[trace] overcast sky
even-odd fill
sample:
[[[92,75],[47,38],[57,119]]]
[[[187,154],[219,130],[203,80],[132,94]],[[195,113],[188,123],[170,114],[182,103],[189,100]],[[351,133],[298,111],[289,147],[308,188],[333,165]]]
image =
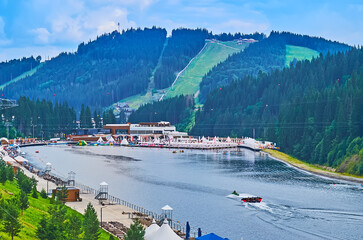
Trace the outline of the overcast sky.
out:
[[[8,60],[25,56],[36,55],[53,57],[64,51],[75,51],[79,43],[93,39],[106,32],[111,32],[117,29],[117,23],[120,23],[121,29],[126,29],[132,27],[145,27],[158,26],[166,28],[169,33],[171,29],[180,27],[197,28],[207,28],[215,33],[226,32],[235,32],[250,33],[258,31],[268,34],[271,30],[290,31],[296,33],[312,35],[347,43],[351,45],[363,45],[363,0],[234,0],[169,0],[165,1],[157,0],[0,0],[0,61]]]

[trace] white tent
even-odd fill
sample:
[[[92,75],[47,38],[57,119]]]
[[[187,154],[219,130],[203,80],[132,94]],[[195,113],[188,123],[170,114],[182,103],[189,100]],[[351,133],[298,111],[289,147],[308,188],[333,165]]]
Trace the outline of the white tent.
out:
[[[104,142],[102,138],[100,136],[99,139],[98,138],[97,143],[102,144]]]
[[[230,143],[231,142],[231,138],[228,136],[226,140],[227,143]]]
[[[1,145],[8,145],[9,144],[9,140],[6,138],[4,137],[0,139]]]
[[[152,222],[152,223],[149,227],[145,229],[145,236],[151,235],[152,234],[161,228],[156,224],[156,222],[154,218]]]
[[[171,228],[168,223],[168,221],[169,220],[165,219],[162,226],[156,231],[148,235],[145,234],[145,240],[182,240],[182,238],[177,235]]]
[[[201,140],[203,143],[206,142],[207,139],[203,136]]]
[[[107,143],[115,143],[115,141],[112,136],[108,139]]]
[[[159,138],[155,138],[154,141],[155,144],[159,144],[160,143],[160,139]]]
[[[121,145],[125,146],[129,145],[129,144],[126,138],[125,138],[121,141]]]

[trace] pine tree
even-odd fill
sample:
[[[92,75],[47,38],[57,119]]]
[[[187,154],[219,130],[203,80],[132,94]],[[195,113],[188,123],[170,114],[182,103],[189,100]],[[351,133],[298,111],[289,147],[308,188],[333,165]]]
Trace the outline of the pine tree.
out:
[[[15,204],[11,203],[7,203],[6,205],[5,203],[5,212],[3,218],[3,224],[4,226],[3,231],[9,234],[9,237],[10,235],[12,240],[13,240],[14,236],[17,236],[20,231],[22,226],[21,225],[18,219],[19,217],[19,207]]]
[[[38,192],[35,185],[34,187],[33,185],[32,193],[32,197],[37,199],[38,197]]]
[[[29,207],[29,203],[27,194],[23,191],[20,191],[19,200],[20,206],[19,206],[21,210],[21,214],[23,215],[23,211],[27,209]]]
[[[42,189],[40,193],[40,196],[45,199],[49,198],[48,197],[45,189]]]
[[[145,231],[144,227],[140,222],[138,219],[136,219],[133,224],[130,225],[130,227],[126,233],[124,240],[144,240]]]
[[[97,240],[100,233],[100,224],[97,217],[97,214],[94,208],[91,203],[88,203],[87,207],[85,211],[83,224],[84,234],[84,239],[87,240]]]
[[[79,215],[75,213],[70,213],[68,216],[67,226],[66,228],[68,239],[73,240],[79,239],[79,236],[82,232],[82,221]]]

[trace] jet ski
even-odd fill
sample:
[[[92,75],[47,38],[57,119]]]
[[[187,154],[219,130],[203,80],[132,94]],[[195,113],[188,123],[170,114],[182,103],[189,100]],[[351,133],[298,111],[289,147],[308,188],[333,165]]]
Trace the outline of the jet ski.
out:
[[[232,193],[226,196],[227,198],[236,199],[241,201],[245,203],[260,203],[262,200],[262,198],[257,196],[255,196],[251,194],[242,193],[240,194],[235,191],[232,192]]]

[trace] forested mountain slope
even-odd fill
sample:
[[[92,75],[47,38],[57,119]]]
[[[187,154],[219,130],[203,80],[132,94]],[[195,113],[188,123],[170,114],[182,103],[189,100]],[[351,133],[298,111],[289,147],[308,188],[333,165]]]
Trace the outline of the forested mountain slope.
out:
[[[67,100],[70,105],[79,109],[81,104],[85,103],[95,108],[99,108],[107,106],[121,99],[141,92],[146,91],[151,73],[155,67],[166,38],[166,29],[155,28],[149,29],[131,29],[121,33],[115,32],[103,35],[92,41],[87,44],[83,43],[79,45],[77,52],[73,53],[62,53],[57,57],[45,63],[43,67],[38,70],[37,73],[18,82],[7,86],[4,90],[7,97],[17,98],[23,95],[33,98],[44,98],[52,100],[61,101]]]
[[[39,55],[36,59],[33,57],[19,59],[15,59],[7,62],[4,62],[0,63],[0,85],[2,85],[14,79],[19,76],[25,72],[32,70],[32,69],[37,67],[40,63],[41,58]]]
[[[233,34],[228,34],[224,33],[216,35],[212,33],[205,29],[196,29],[194,30],[190,29],[180,28],[178,29],[172,30],[172,34],[169,40],[164,53],[163,54],[161,67],[156,71],[155,76],[155,85],[157,89],[161,89],[169,87],[174,81],[178,73],[186,67],[190,60],[198,54],[202,49],[206,43],[205,42],[206,39],[215,39],[221,41],[230,41],[235,39],[244,38],[253,38],[257,40],[263,39],[266,35],[258,33],[250,34],[243,34],[239,33]]]
[[[345,51],[349,49],[349,46],[336,42],[326,40],[322,38],[311,37],[303,35],[294,34],[286,32],[279,33],[279,32],[272,31],[269,37],[251,45],[242,52],[235,54],[211,70],[203,79],[200,85],[200,90],[199,101],[204,102],[209,92],[219,87],[225,86],[234,80],[240,79],[248,75],[257,76],[260,71],[268,73],[278,69],[282,69],[285,65],[286,45],[294,45],[309,48],[324,54],[329,52],[333,53],[339,51]]]
[[[267,74],[260,73],[257,77],[248,76],[238,81],[234,81],[229,85],[211,92],[208,96],[202,111],[198,111],[196,115],[196,124],[192,131],[194,135],[225,136],[251,136],[254,129],[257,137],[277,142],[283,151],[291,154],[307,162],[339,167],[344,160],[348,158],[341,170],[355,174],[363,174],[363,71],[363,49],[351,49],[345,54],[340,52],[335,54],[320,55],[320,57],[311,61],[296,62],[296,66]]]

